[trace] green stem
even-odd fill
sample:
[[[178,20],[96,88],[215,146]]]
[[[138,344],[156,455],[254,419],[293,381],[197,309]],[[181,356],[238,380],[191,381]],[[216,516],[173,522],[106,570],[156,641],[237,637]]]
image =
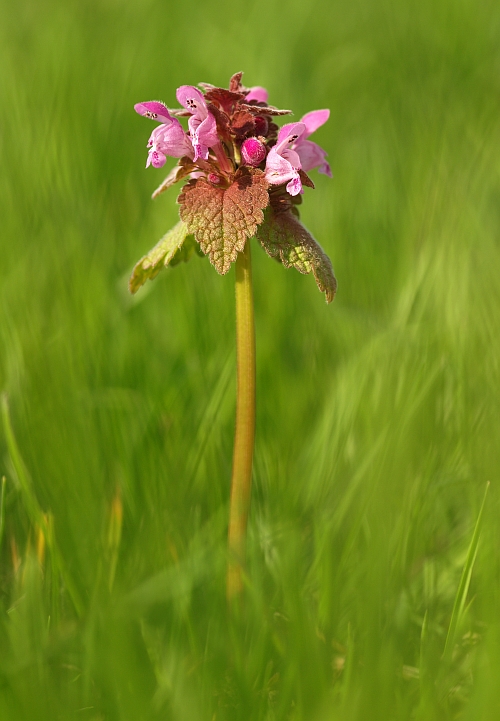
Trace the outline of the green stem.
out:
[[[237,351],[237,395],[236,424],[233,459],[228,539],[229,557],[227,576],[227,597],[230,602],[241,594],[243,587],[243,570],[245,559],[246,533],[251,495],[252,466],[255,431],[255,338],[250,246],[250,240],[248,240],[243,251],[238,256],[236,262],[236,329]]]

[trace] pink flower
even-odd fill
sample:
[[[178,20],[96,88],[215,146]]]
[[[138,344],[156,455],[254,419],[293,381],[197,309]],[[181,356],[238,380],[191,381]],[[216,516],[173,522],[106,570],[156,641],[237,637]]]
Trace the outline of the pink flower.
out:
[[[163,124],[154,129],[146,146],[150,148],[146,168],[151,164],[156,168],[160,168],[166,163],[166,156],[179,158],[185,156],[187,156],[193,159],[194,153],[191,141],[186,133],[177,119],[172,118],[170,125]]]
[[[194,153],[191,141],[178,120],[172,117],[166,107],[162,103],[155,101],[136,104],[134,108],[139,114],[154,120],[159,120],[163,123],[154,129],[149,139],[147,146],[149,150],[146,167],[152,166],[159,169],[166,163],[166,156],[179,157],[187,156],[193,158]]]
[[[264,88],[260,86],[255,86],[251,88],[245,99],[245,102],[253,101],[267,103],[268,97],[268,91]]]
[[[217,128],[215,119],[208,109],[202,92],[193,86],[184,85],[178,88],[176,95],[178,102],[190,112],[191,116],[188,121],[191,139],[194,149],[194,162],[200,158],[206,160],[208,157],[209,148],[214,147],[220,143],[217,133]]]
[[[280,185],[287,182],[286,191],[293,196],[297,195],[303,191],[299,171],[302,166],[299,154],[294,150],[290,148],[291,145],[296,144],[306,129],[305,124],[301,122],[284,125],[279,131],[276,145],[272,147],[267,157],[266,164],[266,178],[269,183],[275,185]]]
[[[172,119],[172,118],[168,110],[164,104],[158,101],[150,101],[146,102],[140,103],[134,105],[134,109],[138,114],[163,123],[169,123]]]
[[[301,118],[300,122],[304,124],[306,129],[292,148],[298,153],[300,158],[302,169],[307,172],[312,169],[318,168],[318,172],[325,174],[332,178],[332,174],[330,166],[326,160],[327,153],[317,144],[307,139],[314,131],[328,120],[330,113],[329,109],[323,109],[309,112]]]

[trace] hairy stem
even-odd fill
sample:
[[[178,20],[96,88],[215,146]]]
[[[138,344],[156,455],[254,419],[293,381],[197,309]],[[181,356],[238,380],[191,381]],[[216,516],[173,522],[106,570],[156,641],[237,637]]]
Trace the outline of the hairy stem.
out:
[[[238,255],[236,262],[236,329],[237,351],[237,395],[236,424],[233,459],[228,539],[229,557],[227,576],[227,599],[231,601],[242,594],[243,584],[242,576],[245,559],[246,533],[251,494],[252,466],[255,430],[255,339],[250,244],[248,239],[244,251]]]

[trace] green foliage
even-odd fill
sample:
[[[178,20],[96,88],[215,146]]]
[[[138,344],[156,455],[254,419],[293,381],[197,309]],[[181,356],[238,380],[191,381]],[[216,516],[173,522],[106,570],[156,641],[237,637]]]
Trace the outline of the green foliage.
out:
[[[147,280],[153,280],[162,269],[170,265],[174,266],[181,262],[187,262],[195,252],[202,255],[196,242],[189,232],[184,222],[180,221],[170,230],[166,233],[154,247],[135,265],[129,281],[129,291],[134,294]]]
[[[499,411],[500,305],[500,127],[498,123],[500,12],[493,0],[303,2],[254,4],[248,2],[179,4],[156,1],[0,2],[1,291],[0,295],[0,390],[7,392],[0,438],[3,529],[0,550],[0,720],[4,721],[130,721],[254,721],[495,721],[500,703]],[[313,138],[328,151],[335,179],[312,174],[317,189],[306,190],[300,217],[333,260],[341,290],[327,308],[311,282],[271,261],[252,240],[256,305],[258,418],[246,601],[242,617],[228,617],[224,596],[227,511],[234,421],[234,277],[217,275],[207,262],[179,263],[130,298],[126,276],[132,262],[178,220],[177,187],[150,201],[164,173],[143,167],[147,129],[132,104],[155,97],[173,106],[175,87],[200,80],[224,85],[235,67],[245,70],[244,83],[267,86],[277,107],[293,107],[297,118],[312,108],[331,107],[331,120]]]
[[[266,212],[265,222],[257,228],[256,238],[270,257],[275,257],[281,261],[285,267],[293,267],[303,274],[313,273],[320,291],[325,292],[327,303],[331,302],[335,296],[337,285],[330,260],[321,247],[304,227],[294,213],[290,210],[276,212],[270,207]]]

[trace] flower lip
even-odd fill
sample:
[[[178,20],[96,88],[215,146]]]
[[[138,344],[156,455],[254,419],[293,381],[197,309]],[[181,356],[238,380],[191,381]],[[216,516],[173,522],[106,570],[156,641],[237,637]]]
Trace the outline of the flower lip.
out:
[[[302,117],[300,122],[304,123],[306,127],[306,131],[303,136],[303,140],[305,139],[314,132],[328,120],[330,115],[330,109],[322,109],[309,112]]]
[[[296,144],[295,149],[299,156],[303,170],[307,172],[317,167],[319,173],[326,174],[329,178],[333,177],[330,166],[326,159],[327,153],[317,144],[309,140],[302,140]]]
[[[188,125],[194,150],[194,162],[200,158],[204,160],[208,159],[208,154],[209,148],[217,146],[220,142],[218,136],[216,122],[214,116],[208,110],[206,102],[203,93],[193,86],[184,85],[178,88],[176,94],[178,102],[190,112],[191,116],[188,121]]]
[[[193,159],[194,152],[190,138],[185,132],[177,119],[173,118],[168,124],[162,124],[154,128],[147,145],[149,149],[147,168],[151,163],[155,168],[162,167],[166,161],[166,156],[177,157],[181,157],[186,156]]]
[[[168,123],[172,121],[172,118],[166,106],[162,103],[158,101],[149,101],[145,102],[134,104],[134,109],[140,115],[162,123]]]
[[[297,195],[303,192],[299,171],[301,168],[301,160],[299,154],[289,146],[297,141],[305,131],[306,127],[304,123],[299,122],[285,125],[279,131],[276,145],[272,147],[266,161],[266,178],[271,185],[279,185],[287,183],[286,188],[287,192],[293,196]]]
[[[305,123],[300,122],[290,123],[283,126],[279,131],[277,141],[275,148],[278,153],[279,153],[289,145],[297,141],[303,134],[306,129]]]
[[[293,148],[299,155],[302,168],[306,172],[316,167],[319,172],[332,178],[332,173],[329,165],[326,159],[327,153],[317,144],[307,139],[313,132],[328,120],[330,113],[329,109],[322,109],[309,112],[301,118],[300,122],[304,125],[305,129],[301,136],[293,144]]]
[[[203,93],[194,86],[184,85],[177,88],[176,97],[178,101],[188,112],[202,120],[207,117],[208,111],[205,99]]]

